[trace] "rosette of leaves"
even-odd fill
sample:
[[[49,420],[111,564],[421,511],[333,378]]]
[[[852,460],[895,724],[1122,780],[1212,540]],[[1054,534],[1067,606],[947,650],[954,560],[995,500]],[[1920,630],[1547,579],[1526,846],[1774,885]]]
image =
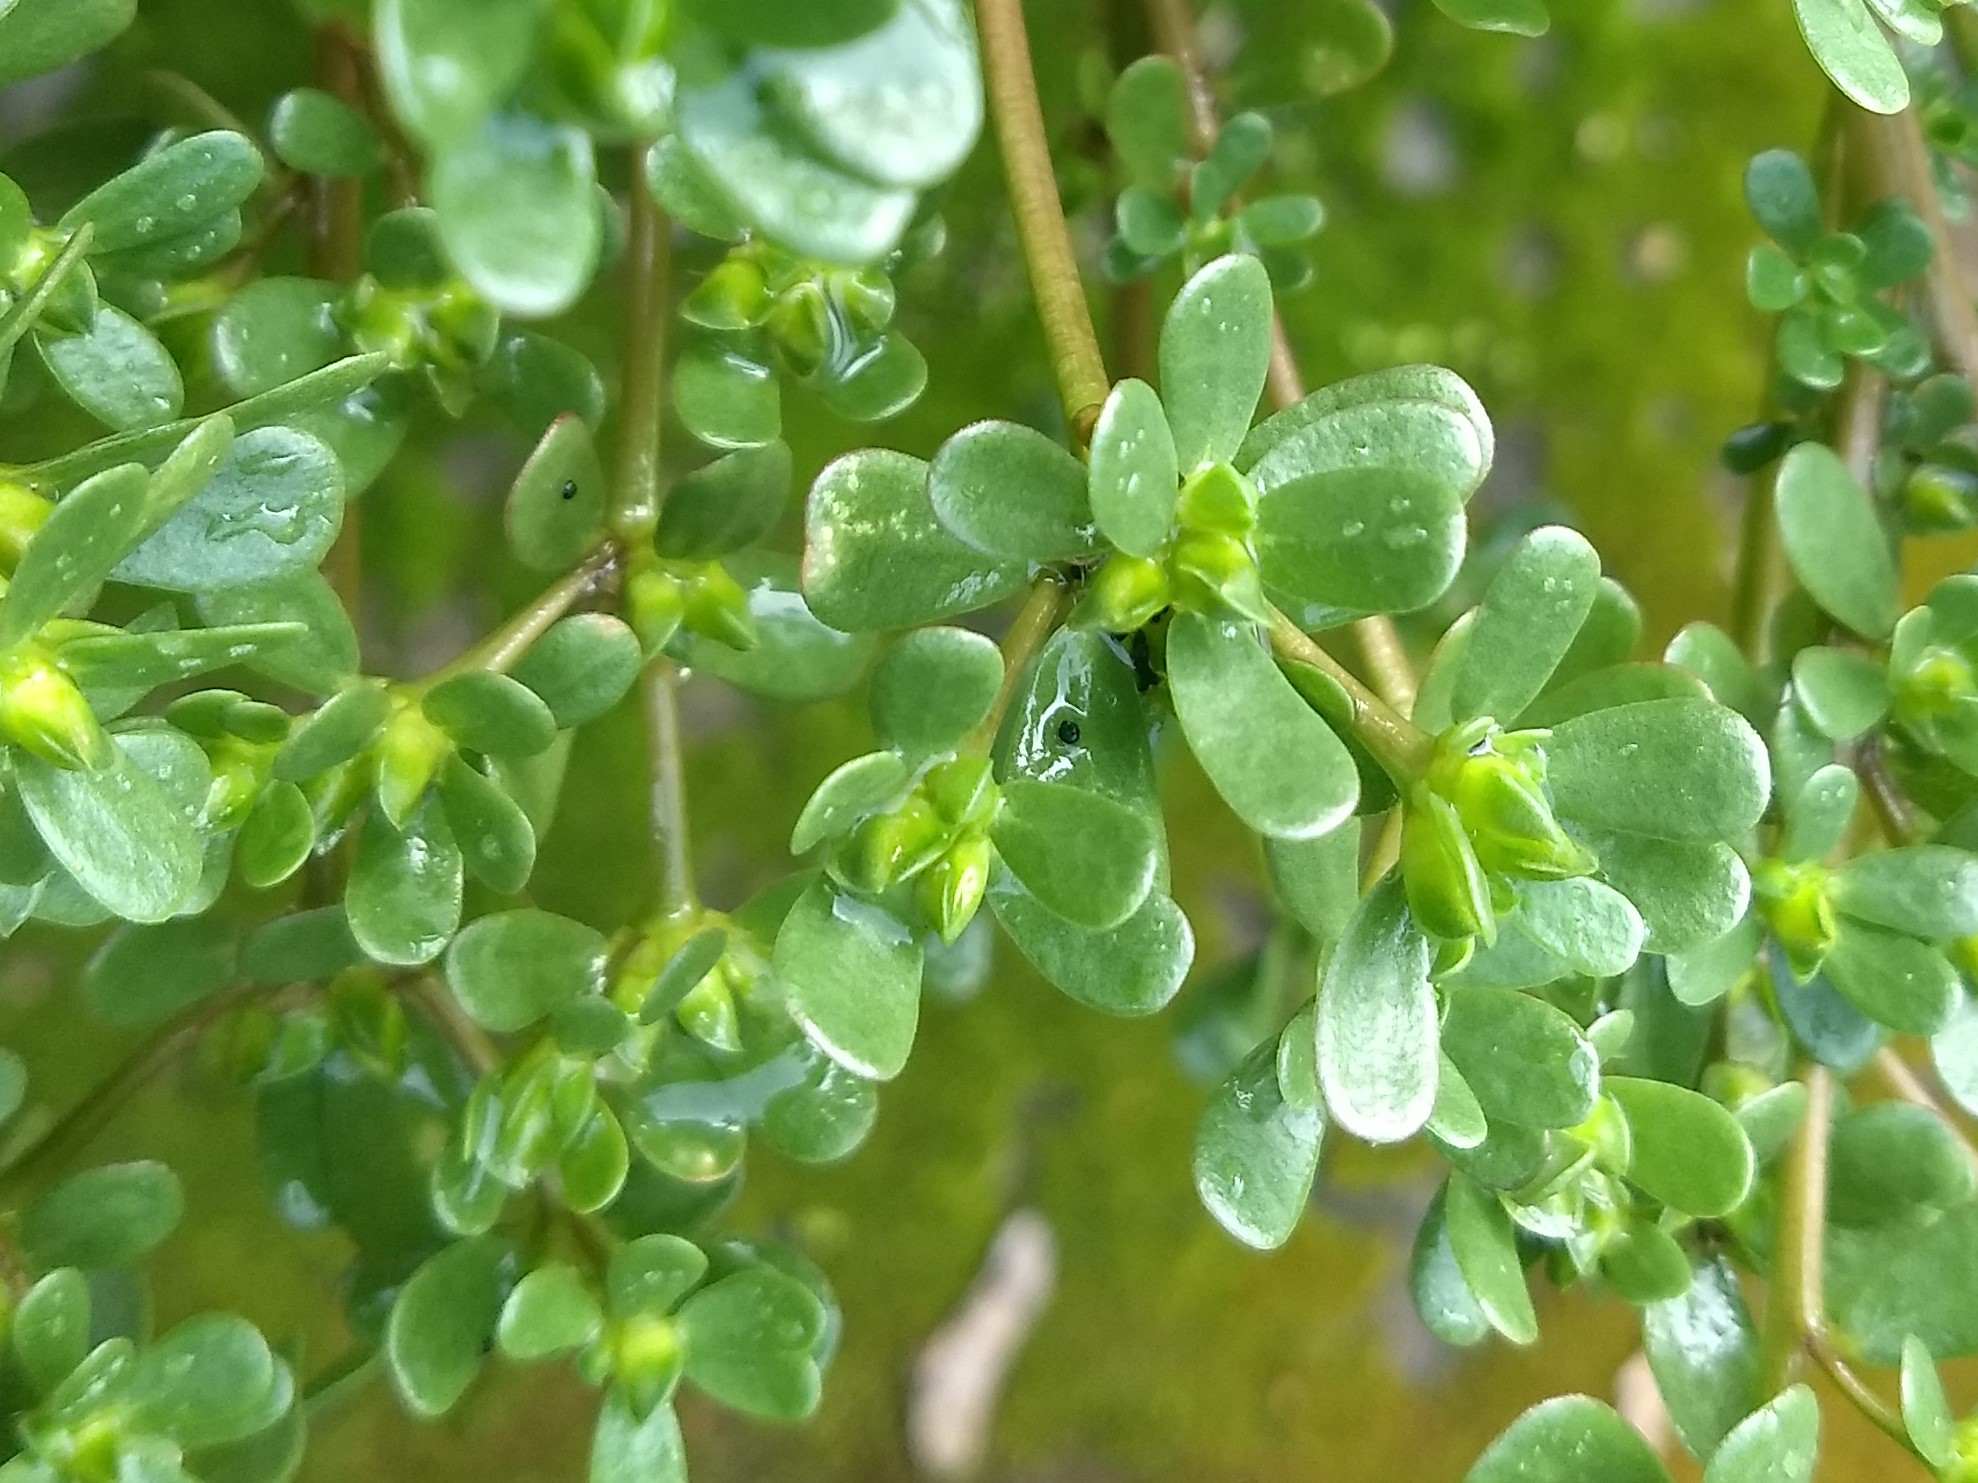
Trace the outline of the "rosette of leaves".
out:
[[[1745,196],[1755,219],[1771,240],[1752,249],[1747,266],[1747,294],[1754,307],[1779,316],[1774,350],[1781,376],[1807,390],[1826,393],[1841,385],[1849,358],[1861,361],[1902,382],[1921,376],[1930,365],[1929,343],[1909,317],[1882,296],[1927,268],[1934,250],[1931,234],[1905,203],[1893,198],[1872,206],[1850,232],[1829,231],[1823,222],[1817,188],[1805,161],[1789,150],[1771,150],[1754,157],[1746,171]]]
[[[820,1276],[794,1256],[735,1243],[706,1250],[678,1236],[651,1233],[614,1246],[600,1270],[586,1271],[562,1261],[544,1261],[518,1273],[518,1252],[508,1239],[493,1234],[455,1242],[424,1262],[401,1289],[386,1325],[384,1353],[396,1389],[413,1412],[429,1418],[447,1413],[465,1396],[492,1349],[524,1364],[572,1356],[580,1376],[606,1390],[593,1443],[592,1467],[603,1475],[684,1481],[685,1463],[672,1400],[682,1380],[728,1409],[770,1420],[798,1420],[814,1412],[835,1341],[835,1305]]]
[[[704,332],[676,366],[673,384],[674,407],[691,433],[717,449],[759,446],[774,438],[781,426],[780,376],[818,393],[830,411],[854,421],[873,422],[893,416],[916,400],[926,385],[926,362],[911,342],[891,327],[897,301],[890,275],[940,237],[937,220],[917,232],[914,246],[891,255],[882,267],[835,267],[794,257],[765,241],[747,242],[731,250],[682,303],[681,316]]]
[[[1893,763],[1903,766],[1909,749],[1923,755],[1917,773],[1934,783],[1919,800],[1943,817],[1956,813],[1975,788],[1967,779],[1978,778],[1978,602],[1978,578],[1960,574],[1937,584],[1919,607],[1903,615],[1889,640],[1886,672],[1871,674],[1856,664],[1844,670],[1824,660],[1837,671],[1828,682],[1835,706],[1853,701],[1847,725],[1867,731],[1886,714],[1898,740],[1908,745],[1891,753]],[[1851,691],[1840,692],[1835,680],[1854,682]],[[1947,765],[1951,772],[1927,766],[1933,759]]]
[[[1794,0],[1794,13],[1810,53],[1839,90],[1860,107],[1881,114],[1898,114],[1911,103],[1911,83],[1898,47],[1900,43],[1932,48],[1944,38],[1943,11],[1966,0]]]
[[[920,196],[952,175],[973,147],[982,122],[983,97],[973,30],[961,0],[846,0],[814,7],[756,4],[733,7],[697,0],[680,7],[683,24],[669,51],[678,72],[669,130],[647,156],[648,184],[668,214],[701,234],[723,240],[758,237],[799,259],[853,268],[877,264],[899,247],[918,214]]]
[[[1217,257],[1233,251],[1259,257],[1279,291],[1289,292],[1308,284],[1313,269],[1300,247],[1318,233],[1323,221],[1322,203],[1308,195],[1283,192],[1244,202],[1240,199],[1269,158],[1273,132],[1267,119],[1255,112],[1238,114],[1224,123],[1200,160],[1190,156],[1185,86],[1178,66],[1168,57],[1148,57],[1131,64],[1114,83],[1106,105],[1105,129],[1129,180],[1115,204],[1115,234],[1107,245],[1104,263],[1107,275],[1119,283],[1143,276],[1176,259],[1192,274]]]

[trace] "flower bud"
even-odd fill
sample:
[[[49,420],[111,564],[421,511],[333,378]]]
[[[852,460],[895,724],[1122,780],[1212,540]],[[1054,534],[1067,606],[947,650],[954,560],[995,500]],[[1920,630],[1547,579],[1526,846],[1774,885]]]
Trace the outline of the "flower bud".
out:
[[[29,542],[54,510],[52,503],[17,481],[0,479],[0,564],[10,573],[16,568]]]
[[[737,251],[715,267],[687,297],[681,307],[681,315],[690,322],[712,330],[734,332],[752,327],[760,322],[770,306],[769,292],[762,269],[749,255]]]
[[[625,587],[626,618],[638,637],[647,656],[655,655],[669,643],[681,626],[686,610],[686,597],[679,579],[653,565],[638,567],[630,576]]]
[[[1837,916],[1827,893],[1831,872],[1817,864],[1789,865],[1776,859],[1761,860],[1752,871],[1754,897],[1759,912],[1782,951],[1795,978],[1804,983],[1818,973],[1837,937]]]
[[[616,1389],[625,1396],[637,1416],[648,1415],[674,1392],[685,1363],[684,1345],[676,1322],[662,1314],[640,1313],[618,1325],[611,1339],[611,1366]]]
[[[1115,552],[1106,559],[1088,584],[1080,605],[1079,622],[1112,633],[1136,632],[1170,604],[1170,584],[1164,567],[1156,560]]]
[[[422,363],[423,327],[401,293],[384,287],[375,276],[366,273],[353,284],[337,307],[334,316],[349,338],[354,350],[366,353],[385,353],[396,370],[413,370]]]
[[[1217,463],[1196,473],[1185,482],[1180,493],[1177,514],[1180,525],[1186,531],[1246,538],[1255,527],[1257,494],[1251,482],[1226,463]]]
[[[833,287],[847,319],[865,337],[877,336],[891,325],[896,310],[897,298],[893,284],[883,271],[869,268],[852,272],[843,272],[833,275]]]
[[[920,876],[916,884],[916,900],[925,918],[945,943],[953,943],[977,913],[986,891],[992,859],[992,848],[986,834],[966,834]]]
[[[1969,471],[1940,464],[1924,463],[1912,471],[1904,481],[1901,494],[1903,512],[1912,529],[1929,532],[1942,532],[1963,529],[1978,520],[1978,477]]]
[[[424,309],[428,329],[424,347],[429,363],[443,368],[461,370],[483,363],[493,355],[499,338],[501,321],[499,312],[462,279],[453,278],[432,293]]]
[[[928,867],[945,849],[953,832],[926,798],[917,792],[896,810],[867,818],[856,828],[837,862],[841,875],[855,889],[874,895]]]
[[[417,808],[444,761],[453,752],[453,744],[444,731],[427,718],[416,701],[403,697],[374,747],[376,793],[382,811],[395,827],[403,828]]]
[[[1591,853],[1567,836],[1557,821],[1541,783],[1543,758],[1518,758],[1521,747],[1514,745],[1509,753],[1492,750],[1466,754],[1445,774],[1444,790],[1457,809],[1481,864],[1491,872],[1522,879],[1559,880],[1590,874],[1599,863]]]
[[[1269,621],[1269,610],[1265,601],[1254,557],[1245,541],[1232,534],[1185,530],[1176,542],[1171,560],[1176,605],[1209,615],[1231,614],[1260,623]]]
[[[740,1022],[735,1002],[724,977],[717,971],[709,971],[684,997],[674,1011],[677,1021],[688,1034],[714,1050],[731,1053],[743,1049]]]
[[[1463,830],[1461,819],[1449,801],[1425,787],[1409,800],[1404,813],[1399,861],[1410,909],[1420,927],[1435,937],[1459,940],[1482,934],[1487,943],[1495,938],[1495,916],[1483,871]]]
[[[79,688],[37,647],[29,645],[0,658],[0,736],[56,766],[70,770],[103,766],[110,758],[110,743]]]
[[[994,816],[1001,795],[994,782],[992,764],[987,757],[970,755],[954,757],[929,769],[919,789],[942,818],[958,828],[986,828]]]
[[[690,632],[743,652],[754,649],[759,639],[755,618],[746,592],[730,573],[717,562],[708,562],[687,581],[684,605],[684,626]]]
[[[845,340],[824,289],[812,280],[798,283],[776,298],[764,321],[782,355],[800,377],[812,375],[835,361]]]

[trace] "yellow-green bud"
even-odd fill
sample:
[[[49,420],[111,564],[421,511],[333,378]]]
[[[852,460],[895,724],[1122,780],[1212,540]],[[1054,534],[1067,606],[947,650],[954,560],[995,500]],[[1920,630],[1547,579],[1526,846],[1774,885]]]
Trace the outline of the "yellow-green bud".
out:
[[[1817,864],[1791,865],[1768,858],[1752,869],[1753,892],[1759,912],[1797,979],[1804,983],[1817,973],[1837,940],[1837,916],[1827,893],[1831,872]]]
[[[1409,800],[1404,813],[1400,851],[1402,876],[1412,914],[1422,929],[1439,938],[1461,940],[1480,935],[1493,942],[1496,929],[1488,884],[1454,807],[1443,797],[1423,787]]]
[[[1113,633],[1129,633],[1137,631],[1171,603],[1171,592],[1166,570],[1159,561],[1115,552],[1101,565],[1088,584],[1080,606],[1079,622]]]
[[[1254,557],[1242,537],[1214,531],[1184,531],[1175,542],[1170,564],[1176,605],[1209,615],[1231,614],[1260,623],[1270,619]]]
[[[1189,532],[1247,537],[1255,527],[1257,494],[1250,482],[1227,463],[1217,463],[1196,473],[1185,482],[1180,493],[1177,514],[1182,529]]]
[[[677,1324],[670,1318],[656,1314],[637,1314],[618,1325],[611,1337],[611,1367],[617,1387],[626,1395],[636,1413],[643,1416],[667,1399],[677,1382],[685,1361],[684,1344]]]
[[[724,976],[717,967],[702,978],[682,999],[675,1011],[677,1021],[687,1033],[713,1049],[732,1053],[742,1049],[741,1027],[735,1001]]]
[[[687,581],[684,608],[684,625],[690,632],[740,651],[752,650],[759,640],[756,623],[746,592],[728,571],[717,562],[708,562]]]
[[[736,331],[748,328],[760,322],[771,301],[762,268],[749,257],[733,253],[710,272],[684,301],[681,312],[690,322],[715,330]]]
[[[424,309],[428,330],[424,349],[430,363],[446,369],[460,370],[485,362],[494,352],[500,333],[500,313],[462,279],[453,278],[432,293]]]
[[[1554,816],[1544,791],[1529,765],[1493,751],[1464,756],[1453,770],[1446,792],[1458,810],[1480,861],[1487,870],[1512,877],[1545,880],[1566,879],[1591,873],[1599,862],[1585,849],[1566,835]]]
[[[1954,1434],[1952,1461],[1943,1473],[1944,1483],[1978,1483],[1978,1412],[1957,1423]]]
[[[212,769],[212,780],[203,809],[203,821],[213,828],[226,828],[241,822],[257,800],[265,783],[270,751],[266,748],[253,748],[230,739],[209,744],[207,750]]]
[[[1602,1168],[1616,1174],[1625,1174],[1630,1165],[1632,1156],[1632,1139],[1629,1125],[1617,1106],[1605,1096],[1596,1101],[1593,1112],[1579,1125],[1569,1130],[1572,1136],[1589,1145],[1594,1151],[1596,1163]]]
[[[345,330],[356,351],[386,354],[395,368],[410,371],[422,362],[423,327],[401,293],[385,288],[373,275],[360,276],[345,295],[336,312],[337,321]]]
[[[965,835],[920,876],[916,884],[916,900],[924,917],[945,942],[953,943],[977,913],[986,891],[993,854],[988,838],[980,834]]]
[[[800,375],[810,375],[832,362],[840,352],[842,337],[825,291],[816,282],[808,281],[796,284],[777,298],[764,321],[778,348]]]
[[[993,818],[1001,795],[994,782],[992,764],[986,756],[968,755],[954,757],[929,769],[919,789],[942,818],[958,828],[986,828]]]
[[[682,584],[676,577],[650,564],[635,570],[626,581],[625,595],[627,620],[639,638],[645,653],[650,656],[662,650],[678,631],[685,617],[686,599]]]
[[[876,335],[887,328],[893,320],[897,304],[896,292],[890,279],[876,268],[837,273],[833,277],[833,287],[848,319],[867,335]]]
[[[1978,693],[1978,678],[1970,661],[1958,650],[1944,645],[1932,645],[1924,650],[1896,683],[1895,707],[1903,719],[1913,721],[1949,713],[1959,701]]]
[[[53,504],[24,485],[12,480],[0,480],[0,566],[10,573],[16,568],[29,542],[52,513]]]
[[[1913,526],[1934,531],[1957,530],[1972,523],[1978,498],[1978,480],[1968,471],[1927,463],[1915,469],[1904,482],[1902,493],[1904,511]]]
[[[446,759],[453,752],[453,743],[444,731],[427,718],[416,700],[401,696],[394,713],[374,747],[377,798],[384,813],[395,827],[404,828]]]
[[[945,849],[954,832],[925,797],[916,792],[896,810],[869,817],[856,828],[838,864],[847,881],[857,889],[877,893],[927,868]]]
[[[99,767],[110,759],[110,743],[80,690],[43,650],[28,644],[0,658],[0,736],[56,766],[70,770]]]

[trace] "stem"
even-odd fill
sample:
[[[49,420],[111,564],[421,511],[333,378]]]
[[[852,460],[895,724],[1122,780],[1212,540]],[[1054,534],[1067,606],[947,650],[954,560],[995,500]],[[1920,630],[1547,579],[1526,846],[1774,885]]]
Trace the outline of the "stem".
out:
[[[427,684],[465,672],[481,670],[505,674],[547,630],[596,587],[615,564],[618,551],[608,540],[487,638],[433,675]]]
[[[976,10],[990,103],[1025,261],[1067,421],[1078,442],[1086,442],[1111,386],[1087,304],[1049,151],[1020,0],[978,0]]]
[[[1281,659],[1318,669],[1342,688],[1351,707],[1348,723],[1354,734],[1398,781],[1423,775],[1435,745],[1432,738],[1377,695],[1276,608],[1271,609],[1270,635],[1273,649]]]
[[[1824,1065],[1808,1064],[1803,1075],[1809,1101],[1784,1169],[1773,1247],[1773,1269],[1767,1289],[1761,1377],[1761,1392],[1774,1395],[1789,1385],[1801,1358],[1824,1333],[1823,1270],[1828,1148],[1833,1094],[1832,1074]]]
[[[1807,1351],[1863,1417],[1867,1419],[1918,1461],[1927,1463],[1910,1438],[1907,1426],[1899,1413],[1864,1381],[1823,1333],[1809,1337]]]
[[[663,905],[668,915],[686,915],[697,907],[697,895],[692,862],[688,807],[684,778],[684,752],[678,708],[678,668],[663,656],[648,667],[641,680],[651,754],[650,777],[650,804],[655,860]]]
[[[363,233],[363,184],[361,179],[318,177],[311,179],[312,215],[307,262],[312,276],[341,284],[353,282],[361,272]],[[319,86],[353,108],[364,108],[362,46],[339,24],[320,26],[315,37],[315,70]],[[362,502],[353,500],[345,508],[342,525],[323,567],[324,573],[347,613],[356,623],[361,605],[362,577]]]
[[[215,993],[158,1027],[145,1041],[0,1172],[0,1200],[13,1199],[23,1187],[48,1170],[63,1166],[105,1129],[139,1092],[193,1049],[208,1029],[236,1009],[279,990],[282,986],[243,984]]]
[[[1784,561],[1774,519],[1776,486],[1779,466],[1776,462],[1753,477],[1743,511],[1732,597],[1730,634],[1743,653],[1755,662],[1763,659],[1767,622],[1776,596],[1783,586]]]
[[[1893,116],[1861,115],[1857,131],[1867,144],[1879,183],[1909,202],[1931,233],[1937,246],[1926,273],[1924,286],[1927,308],[1943,351],[1954,368],[1968,380],[1978,381],[1978,310],[1967,287],[1952,236],[1939,201],[1929,152],[1914,108]]]
[[[1147,0],[1148,19],[1160,47],[1175,62],[1182,76],[1191,149],[1198,155],[1206,155],[1219,132],[1218,110],[1200,54],[1199,38],[1188,0]]]
[[[669,314],[670,227],[645,183],[648,146],[640,145],[632,152],[629,226],[625,257],[627,335],[624,349],[618,431],[611,492],[610,526],[623,544],[634,550],[648,540],[656,528],[663,494],[660,459],[667,318]]]
[[[1054,632],[1068,606],[1067,588],[1054,576],[1046,572],[1034,582],[1001,644],[1005,668],[999,692],[989,714],[963,744],[962,751],[983,753],[992,746],[1029,664]]]

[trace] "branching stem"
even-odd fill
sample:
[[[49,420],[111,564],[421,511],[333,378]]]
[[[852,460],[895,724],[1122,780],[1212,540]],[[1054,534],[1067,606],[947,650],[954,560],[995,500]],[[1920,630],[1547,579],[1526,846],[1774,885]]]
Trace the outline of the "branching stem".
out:
[[[1273,649],[1280,658],[1319,670],[1344,690],[1350,705],[1349,724],[1355,736],[1398,781],[1425,774],[1435,740],[1375,693],[1285,615],[1272,608],[1270,634]]]
[[[1002,642],[1004,672],[1000,690],[988,716],[964,744],[965,751],[986,752],[992,745],[1029,665],[1058,626],[1069,605],[1066,585],[1048,572],[1033,583]]]
[[[428,684],[467,671],[507,672],[550,627],[601,586],[614,567],[618,551],[608,540],[485,639],[432,676]]]

